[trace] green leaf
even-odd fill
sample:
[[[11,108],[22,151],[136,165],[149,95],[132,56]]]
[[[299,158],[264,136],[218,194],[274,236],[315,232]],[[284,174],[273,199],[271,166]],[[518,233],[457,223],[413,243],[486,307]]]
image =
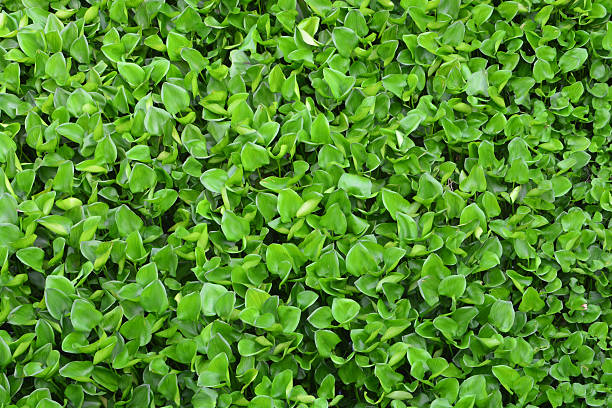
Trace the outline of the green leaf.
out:
[[[511,301],[496,300],[492,305],[489,312],[488,321],[498,329],[502,332],[508,332],[512,327],[514,323],[515,317],[515,312]]]
[[[341,340],[339,336],[333,332],[328,330],[319,330],[315,332],[315,344],[318,352],[321,357],[330,357],[333,351],[336,346]]]
[[[89,44],[86,37],[84,35],[77,37],[74,41],[70,46],[70,53],[72,57],[79,62],[83,64],[88,64],[90,61],[90,57],[91,53],[90,49]]]
[[[535,312],[539,311],[544,308],[545,304],[544,300],[541,299],[539,294],[534,288],[530,287],[525,290],[522,297],[522,300],[519,306],[519,310],[523,312],[535,311]]]
[[[29,247],[18,250],[16,254],[18,259],[24,264],[38,272],[42,272],[43,270],[44,251],[42,249],[35,247]]]
[[[428,173],[424,173],[419,179],[417,195],[416,195],[415,199],[425,205],[429,205],[431,203],[437,198],[442,195],[443,190],[442,186],[439,181],[432,176]]]
[[[66,364],[59,369],[59,374],[64,377],[83,382],[89,382],[94,369],[94,365],[89,361],[71,361]]]
[[[97,326],[102,321],[102,313],[96,309],[96,307],[89,301],[82,299],[77,299],[72,303],[72,308],[70,313],[70,317],[73,327],[77,330],[89,332]]]
[[[333,318],[334,320],[331,310],[330,306],[324,306],[318,308],[311,313],[307,320],[311,324],[316,328],[321,329],[328,328],[332,326]]]
[[[466,286],[466,278],[462,275],[451,275],[441,280],[439,286],[438,291],[440,295],[451,297],[455,299],[459,298],[465,292]]]
[[[241,154],[241,159],[244,170],[249,171],[253,171],[257,169],[270,163],[269,157],[267,152],[265,148],[250,142],[248,142],[242,147]]]
[[[162,86],[161,96],[163,102],[166,109],[169,113],[174,115],[178,113],[186,110],[189,106],[190,102],[190,98],[188,92],[183,88],[179,86],[166,82]]]
[[[372,184],[370,180],[365,177],[348,173],[344,173],[340,178],[338,183],[338,187],[344,190],[348,193],[360,197],[367,197],[371,195],[372,191]]]
[[[302,199],[295,191],[288,189],[284,189],[278,194],[277,208],[279,213],[281,217],[281,222],[289,222],[292,218],[296,216],[303,203]]]
[[[115,215],[117,229],[121,237],[125,237],[134,231],[138,231],[142,228],[144,224],[142,220],[132,211],[125,205],[121,205]]]
[[[319,114],[313,121],[311,127],[311,141],[318,144],[323,144],[331,142],[330,135],[331,135],[330,130],[329,124],[327,118],[323,114]]]
[[[136,64],[132,63],[122,62],[118,62],[117,65],[118,71],[122,78],[133,88],[140,86],[145,80],[146,74],[142,67]]]
[[[245,219],[233,213],[232,211],[226,210],[223,214],[221,222],[221,228],[224,234],[228,241],[237,241],[241,240],[249,234],[250,230],[249,222]]]
[[[355,84],[356,80],[354,77],[347,76],[338,71],[334,70],[335,69],[324,68],[323,72],[323,76],[325,81],[329,87],[334,98],[337,99],[342,99],[346,97]]]
[[[340,55],[346,57],[350,57],[351,53],[358,43],[358,37],[356,33],[351,29],[346,27],[335,27],[332,33],[332,37],[334,44]]]
[[[166,111],[156,107],[151,107],[147,112],[145,118],[145,123],[144,123],[146,131],[153,135],[158,136],[164,134],[167,128],[167,124],[171,123],[171,115]]]
[[[205,171],[200,178],[201,183],[209,190],[216,193],[221,193],[225,185],[228,180],[228,176],[227,172],[221,169],[210,169]]]
[[[158,278],[145,287],[140,294],[140,303],[144,310],[146,311],[160,314],[166,311],[169,305],[165,288],[162,282]]]
[[[177,318],[180,320],[192,321],[196,321],[200,313],[201,307],[201,298],[199,293],[195,292],[182,297],[177,307]]]
[[[205,282],[200,292],[201,307],[202,313],[206,316],[214,316],[216,312],[215,306],[221,297],[227,293],[227,289],[220,285]]]
[[[68,235],[72,226],[72,222],[67,218],[62,216],[56,215],[50,215],[45,217],[44,217],[37,220],[38,223],[53,233],[59,235],[63,236]]]
[[[300,321],[301,312],[299,308],[292,306],[279,306],[278,310],[279,320],[283,328],[283,331],[287,333],[291,333],[295,331],[299,325]]]
[[[492,366],[492,371],[495,376],[508,392],[512,393],[513,384],[521,377],[516,371],[509,367],[504,365],[498,365],[493,367]]]
[[[489,96],[488,91],[489,84],[488,81],[488,77],[486,71],[481,70],[472,73],[467,80],[467,84],[466,91],[467,95],[479,95],[487,97]]]
[[[399,383],[404,379],[403,375],[393,371],[388,365],[384,364],[377,364],[375,367],[374,373],[376,377],[379,381],[382,388],[385,392],[390,392],[394,388],[395,384]]]
[[[586,60],[588,56],[588,51],[583,48],[573,48],[562,55],[559,59],[558,63],[562,73],[566,73],[572,71],[578,70],[582,66]]]
[[[192,48],[193,46],[192,42],[183,35],[174,31],[170,31],[167,36],[166,44],[168,55],[171,61],[179,61],[181,58],[181,51],[185,48]]]
[[[64,123],[56,128],[57,133],[78,144],[81,144],[83,140],[84,132],[83,128],[79,125],[75,123]]]
[[[385,207],[390,214],[393,219],[397,219],[399,213],[397,212],[407,214],[411,212],[412,208],[409,202],[399,194],[394,191],[386,189],[382,189],[382,200]]]
[[[331,309],[332,315],[337,322],[341,324],[347,323],[354,319],[358,314],[360,310],[360,307],[358,303],[351,299],[339,298],[334,298]]]
[[[67,66],[66,61],[62,53],[54,53],[47,61],[45,67],[45,73],[56,82],[59,86],[66,84],[70,77]]]
[[[346,265],[347,271],[355,276],[360,276],[364,274],[376,272],[378,268],[378,263],[371,252],[362,244],[358,243],[350,249],[346,257]]]
[[[407,85],[407,76],[402,74],[391,74],[386,76],[382,78],[383,86],[392,93],[399,98],[402,98],[405,89]],[[411,127],[413,126],[404,121],[403,125],[407,127]]]
[[[133,168],[129,180],[129,188],[133,193],[137,193],[146,191],[154,186],[157,180],[157,177],[153,169],[142,163],[137,163]]]
[[[0,336],[0,367],[4,368],[10,364],[12,360],[12,354],[7,344],[4,339]]]

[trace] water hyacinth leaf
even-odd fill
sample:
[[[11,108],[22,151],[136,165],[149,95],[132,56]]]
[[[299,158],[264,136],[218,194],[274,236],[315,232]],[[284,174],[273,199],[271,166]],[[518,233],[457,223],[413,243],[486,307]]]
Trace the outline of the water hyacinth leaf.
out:
[[[353,87],[356,81],[354,77],[347,76],[338,71],[332,69],[324,68],[323,73],[324,79],[329,87],[334,98],[339,99],[343,99],[349,92]]]
[[[171,61],[176,61],[180,60],[180,55],[181,51],[185,48],[192,48],[192,42],[183,35],[174,31],[169,32],[167,37],[166,44],[168,55]]]
[[[161,96],[165,107],[168,112],[172,114],[176,114],[187,109],[190,103],[190,98],[188,92],[183,88],[179,86],[166,82],[162,86]]]
[[[221,227],[224,234],[226,238],[230,241],[237,241],[241,240],[248,235],[250,231],[249,222],[245,219],[237,215],[230,211],[225,211],[221,223]]]
[[[122,62],[117,63],[118,71],[121,76],[132,88],[136,88],[144,82],[146,75],[142,67],[134,63]]]
[[[319,330],[315,332],[315,344],[317,348],[318,353],[323,357],[329,357],[336,346],[341,340],[339,336],[335,333],[331,331],[327,330]]]
[[[3,338],[0,337],[0,367],[4,368],[5,367],[12,361],[12,354],[9,347]]]
[[[311,127],[311,140],[316,143],[326,143],[330,141],[330,132],[329,123],[327,119],[323,114],[319,114],[313,121]]]
[[[47,75],[58,83],[58,85],[63,85],[67,82],[69,78],[69,74],[66,62],[64,55],[60,52],[58,52],[49,57],[46,62],[45,67],[45,71]]]
[[[245,304],[247,308],[251,308],[256,310],[260,310],[263,306],[270,296],[268,293],[258,289],[252,288],[246,291],[245,298]]]
[[[278,211],[281,217],[281,221],[286,222],[290,221],[294,217],[296,216],[301,207],[303,203],[302,199],[295,191],[288,189],[284,189],[278,194],[277,207]]]
[[[367,273],[376,272],[378,267],[378,263],[370,251],[361,244],[357,244],[350,249],[346,258],[346,267],[348,272],[356,276],[360,276]]]
[[[539,293],[532,287],[528,287],[523,294],[521,303],[520,304],[518,310],[525,312],[530,311],[534,311],[536,312],[540,310],[545,307],[545,302],[541,299]]]
[[[418,185],[418,189],[416,199],[426,205],[427,205],[434,201],[438,197],[443,193],[443,189],[439,181],[429,174],[425,173],[420,177]]]
[[[155,107],[150,107],[146,113],[144,126],[146,131],[154,135],[158,136],[164,134],[167,128],[167,124],[171,123],[171,118],[170,114],[166,111],[162,109]]]
[[[488,318],[489,322],[501,331],[504,332],[508,332],[514,324],[515,316],[515,312],[512,304],[510,301],[496,300],[491,307]]]
[[[394,191],[386,189],[382,189],[382,200],[385,207],[393,219],[398,219],[398,212],[405,215],[411,212],[411,206],[409,202],[398,193]]]
[[[193,321],[197,320],[201,307],[201,298],[199,293],[194,292],[186,296],[182,297],[178,304],[177,311],[177,318],[181,320]]]
[[[134,193],[144,192],[148,189],[153,187],[157,179],[156,175],[153,169],[146,165],[141,163],[137,163],[132,170],[129,180],[129,184],[130,190]]]
[[[201,183],[209,190],[216,193],[220,193],[228,180],[228,176],[227,172],[222,169],[210,169],[205,171],[200,178]]]
[[[512,389],[515,382],[520,379],[520,375],[516,371],[509,367],[504,365],[500,365],[492,367],[492,371],[495,376],[506,389],[512,394]]]
[[[16,254],[18,259],[24,264],[33,269],[39,272],[42,272],[42,269],[44,257],[44,252],[42,249],[35,247],[21,248]]]
[[[65,365],[60,368],[59,374],[64,377],[83,382],[89,382],[94,369],[94,365],[89,361],[71,361]]]
[[[250,142],[243,146],[241,153],[241,159],[244,170],[249,171],[253,171],[265,165],[269,164],[270,160],[267,152],[265,148]]]
[[[84,131],[82,127],[75,123],[64,123],[56,128],[56,131],[61,135],[74,142],[78,144],[82,143]]]
[[[351,28],[345,27],[336,27],[333,31],[332,36],[334,44],[340,54],[345,57],[349,57],[357,44],[359,40],[357,35]]]
[[[331,309],[332,315],[337,322],[341,324],[347,323],[353,319],[358,315],[360,308],[359,304],[355,301],[351,299],[334,298]]]
[[[118,210],[115,217],[116,219],[116,224],[118,231],[121,236],[127,236],[132,232],[140,230],[144,224],[141,218],[140,218],[130,209],[126,205],[122,205]]]
[[[466,288],[466,280],[464,276],[460,275],[452,275],[447,277],[446,277],[440,281],[439,288],[438,290],[440,295],[456,298],[460,297],[464,292]]]
[[[395,372],[387,365],[377,364],[374,371],[376,377],[379,381],[382,388],[387,392],[391,391],[396,383],[403,381],[403,375]]]
[[[348,193],[357,196],[366,197],[371,195],[372,184],[370,180],[362,176],[346,173],[339,178],[338,187],[344,190]]]
[[[586,60],[588,56],[588,51],[583,48],[573,48],[562,55],[559,59],[559,66],[562,72],[565,73],[570,71],[574,71],[578,69],[583,65]]]
[[[95,306],[89,301],[82,299],[76,299],[73,304],[70,314],[70,318],[73,326],[76,330],[85,331],[89,331],[96,327],[101,321],[103,316],[101,312],[97,310]]]
[[[209,283],[205,283],[202,288],[200,292],[200,298],[202,313],[206,316],[210,316],[215,315],[215,305],[223,295],[227,293],[227,289],[220,285],[216,284]]]
[[[294,332],[300,323],[300,319],[301,313],[300,309],[293,306],[279,306],[278,311],[280,322],[283,327],[283,331],[289,333]]]
[[[83,64],[89,63],[90,59],[90,53],[91,53],[90,49],[89,44],[86,37],[83,35],[75,39],[70,46],[70,52],[71,56],[75,58],[79,62]]]
[[[334,319],[331,310],[331,308],[327,306],[323,306],[318,308],[311,313],[307,320],[311,324],[315,327],[321,329],[327,328],[331,327],[333,319]]]
[[[45,279],[45,302],[49,312],[54,318],[58,319],[73,306],[73,302],[71,296],[74,294],[75,290],[73,283],[63,276],[59,276],[51,275]]]
[[[58,215],[50,215],[45,217],[44,217],[37,220],[38,223],[46,228],[51,232],[55,234],[64,236],[68,234],[72,226],[71,220],[65,217]]]
[[[140,303],[145,310],[149,312],[162,313],[167,309],[168,305],[166,290],[162,282],[158,278],[145,287],[140,294]]]

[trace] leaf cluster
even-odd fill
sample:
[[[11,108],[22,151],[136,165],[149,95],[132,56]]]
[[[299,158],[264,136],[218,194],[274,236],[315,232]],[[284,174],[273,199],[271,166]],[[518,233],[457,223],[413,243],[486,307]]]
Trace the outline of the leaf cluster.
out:
[[[3,0],[0,4],[0,408],[160,407],[211,408],[354,407],[429,408],[612,407],[611,279],[612,261],[611,110],[612,4],[610,0],[519,0],[513,1],[391,0]]]

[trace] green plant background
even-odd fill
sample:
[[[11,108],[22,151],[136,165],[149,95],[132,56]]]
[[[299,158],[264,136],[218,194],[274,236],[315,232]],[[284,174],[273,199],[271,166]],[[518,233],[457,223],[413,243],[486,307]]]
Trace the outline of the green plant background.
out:
[[[268,0],[2,0],[0,8],[0,407],[38,408],[247,407],[389,407],[393,408],[612,407],[610,271],[612,263],[611,125],[612,0],[463,1],[459,0]]]

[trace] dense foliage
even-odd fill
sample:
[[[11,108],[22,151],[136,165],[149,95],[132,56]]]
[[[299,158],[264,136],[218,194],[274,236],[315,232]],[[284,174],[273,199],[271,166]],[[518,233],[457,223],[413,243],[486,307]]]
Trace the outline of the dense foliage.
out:
[[[610,92],[612,48],[612,0],[398,0],[267,0],[1,0],[0,13],[0,407],[44,408],[119,407],[390,407],[395,408],[612,407],[611,303],[612,227]]]

